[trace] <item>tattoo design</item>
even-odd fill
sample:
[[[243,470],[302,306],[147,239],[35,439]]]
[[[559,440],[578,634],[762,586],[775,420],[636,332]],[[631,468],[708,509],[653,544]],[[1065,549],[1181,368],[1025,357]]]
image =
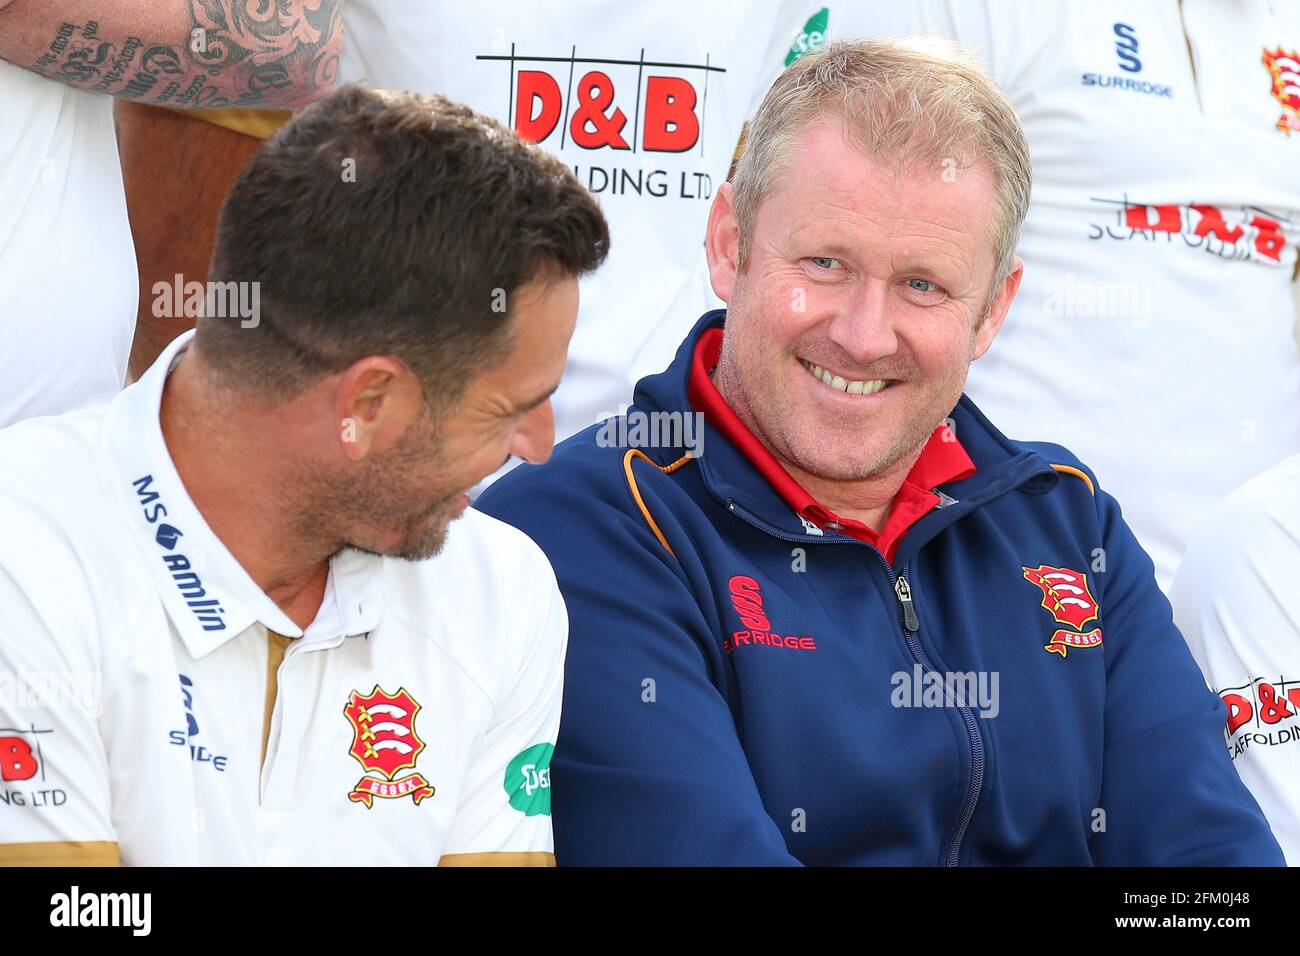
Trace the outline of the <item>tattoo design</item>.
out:
[[[121,96],[133,100],[187,108],[238,106],[294,107],[306,101],[314,92],[333,82],[338,70],[343,0],[189,0],[193,26],[185,45],[146,44],[140,36],[102,37],[99,22],[62,23],[46,51],[30,66],[36,72],[84,90]]]

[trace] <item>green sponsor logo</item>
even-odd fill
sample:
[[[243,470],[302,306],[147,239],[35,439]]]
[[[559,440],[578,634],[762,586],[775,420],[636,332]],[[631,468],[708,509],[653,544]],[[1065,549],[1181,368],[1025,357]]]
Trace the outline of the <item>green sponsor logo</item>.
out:
[[[826,42],[829,17],[829,9],[825,7],[808,19],[800,33],[796,37],[783,63],[787,67],[806,54],[814,52],[821,48]]]
[[[528,816],[551,813],[550,763],[554,752],[554,745],[550,743],[538,743],[525,749],[510,762],[506,770],[503,783],[511,806]]]

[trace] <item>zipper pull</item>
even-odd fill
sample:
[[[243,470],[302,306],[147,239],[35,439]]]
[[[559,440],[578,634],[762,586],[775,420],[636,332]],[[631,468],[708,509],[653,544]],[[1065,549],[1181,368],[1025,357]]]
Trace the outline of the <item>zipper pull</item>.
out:
[[[905,576],[899,574],[894,589],[902,611],[904,628],[910,633],[916,633],[919,629],[919,622],[914,609],[910,586]]]

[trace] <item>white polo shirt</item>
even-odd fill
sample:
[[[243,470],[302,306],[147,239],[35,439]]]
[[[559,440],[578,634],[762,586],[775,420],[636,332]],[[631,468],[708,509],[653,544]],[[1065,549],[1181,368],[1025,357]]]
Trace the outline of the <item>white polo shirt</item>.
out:
[[[1300,235],[1300,3],[1277,0],[1094,0],[1051,4],[1035,0],[910,0],[906,3],[846,5],[831,18],[832,36],[900,35],[930,28],[973,46],[1020,115],[1030,142],[1034,173],[1032,202],[1018,251],[1026,264],[1022,287],[991,350],[971,368],[968,391],[997,427],[1013,438],[1059,441],[1085,460],[1124,507],[1126,518],[1155,563],[1158,581],[1167,589],[1193,527],[1233,488],[1300,449],[1300,368],[1295,339],[1296,307],[1292,294]]]
[[[0,427],[33,416],[59,414],[110,400],[122,385],[135,326],[138,278],[109,96],[81,91],[0,60],[0,343]]]
[[[1239,774],[1260,805],[1291,866],[1300,865],[1300,606],[1296,600],[1296,571],[1300,566],[1300,458],[1298,454],[1267,471],[1231,494],[1193,534],[1171,592],[1175,620],[1210,685],[1225,703],[1227,747]]]
[[[157,417],[164,380],[192,333],[173,342],[144,377],[105,407],[23,422],[0,433],[0,766],[0,863],[119,860],[127,864],[419,864],[493,862],[548,863],[552,860],[549,763],[559,723],[567,618],[549,563],[524,534],[472,509],[451,525],[444,550],[430,561],[410,562],[345,550],[332,559],[325,601],[304,633],[262,592],[205,523],[173,468]]]
[[[666,366],[699,316],[715,303],[702,265],[705,226],[712,198],[726,178],[743,125],[770,84],[790,60],[818,45],[839,8],[822,0],[658,0],[652,3],[611,4],[605,0],[501,0],[486,5],[454,0],[351,0],[346,10],[340,82],[439,93],[493,117],[562,159],[598,200],[611,228],[610,252],[601,268],[582,280],[580,310],[563,380],[553,400],[557,441],[585,428],[630,402],[635,381]]]

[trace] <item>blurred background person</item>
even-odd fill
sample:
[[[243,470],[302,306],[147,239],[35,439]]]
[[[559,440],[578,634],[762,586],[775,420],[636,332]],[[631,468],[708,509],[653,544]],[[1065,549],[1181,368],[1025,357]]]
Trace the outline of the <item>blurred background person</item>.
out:
[[[199,108],[235,105],[293,107],[306,103],[332,85],[341,46],[341,0],[326,0],[267,17],[260,3],[235,0],[0,0],[0,247],[0,321],[6,345],[0,355],[0,427],[30,416],[59,413],[109,400],[123,385],[136,313],[136,270],[111,110],[112,98]],[[141,157],[155,177],[162,172],[150,157]]]
[[[1290,458],[1243,485],[1214,510],[1192,536],[1171,592],[1176,622],[1209,683],[1225,703],[1228,750],[1241,777],[1255,796],[1291,866],[1300,865],[1300,702],[1300,610],[1293,598],[1295,568],[1300,567],[1300,455]]]

